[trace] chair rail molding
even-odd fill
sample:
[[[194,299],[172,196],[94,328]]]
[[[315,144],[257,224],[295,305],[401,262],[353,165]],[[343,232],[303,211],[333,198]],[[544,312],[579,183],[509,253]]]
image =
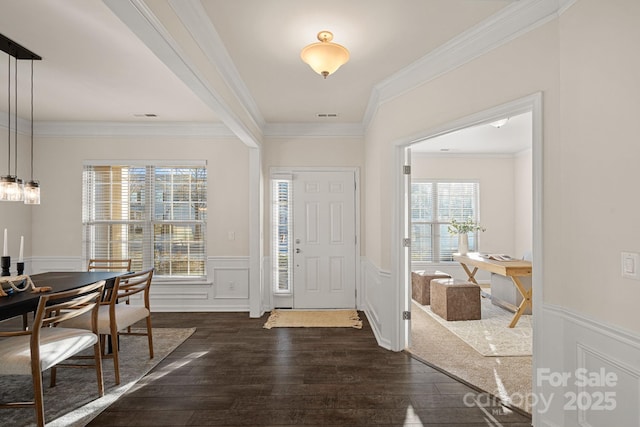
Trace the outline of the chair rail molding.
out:
[[[153,282],[150,295],[152,311],[175,311],[189,312],[202,311],[207,312],[228,311],[249,312],[249,256],[212,256],[207,258],[207,268],[208,276],[206,280],[179,281],[158,279]],[[29,274],[41,273],[48,271],[85,271],[87,262],[80,256],[56,257],[41,257],[26,259],[25,271]]]

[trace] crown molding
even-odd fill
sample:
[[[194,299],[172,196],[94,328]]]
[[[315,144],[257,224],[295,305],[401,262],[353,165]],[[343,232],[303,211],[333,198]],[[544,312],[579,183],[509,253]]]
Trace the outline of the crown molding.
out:
[[[418,60],[374,86],[363,120],[363,128],[367,129],[380,106],[385,103],[420,85],[424,84],[477,58],[556,18],[578,0],[522,0],[513,3],[483,21],[440,46],[427,55]]]
[[[169,4],[210,62],[218,68],[226,83],[232,90],[256,125],[262,129],[265,125],[265,121],[254,99],[241,77],[213,23],[207,18],[207,14],[200,0],[169,0]]]
[[[137,122],[83,122],[43,121],[34,123],[34,134],[39,137],[161,137],[202,137],[237,138],[237,136],[223,124],[219,123],[168,122],[143,123]]]
[[[31,121],[23,119],[18,116],[18,122],[17,126],[19,134],[27,135],[31,135]],[[6,111],[0,111],[0,128],[7,130],[8,128],[8,124]],[[11,114],[11,132],[13,133],[15,130],[15,114]],[[33,126],[35,127],[35,121]],[[34,132],[35,134],[35,128]]]
[[[144,0],[102,0],[108,7],[181,79],[219,116],[224,124],[208,123],[120,122],[34,122],[34,131],[37,136],[177,136],[237,137],[252,148],[258,146],[263,136],[276,137],[363,137],[379,107],[383,104],[422,84],[426,83],[562,15],[579,0],[522,0],[512,3],[487,19],[450,40],[430,53],[374,86],[362,122],[356,123],[266,123],[248,89],[242,80],[219,35],[206,14],[201,0],[168,0],[171,7],[211,63],[215,65],[244,110],[246,116],[259,131],[257,135],[240,119],[188,60],[178,44],[150,10]],[[30,121],[18,118],[18,134],[30,135]],[[7,129],[7,116],[0,111],[0,128]]]
[[[228,128],[243,142],[249,147],[256,148],[260,146],[262,135],[256,135],[227,104],[222,97],[188,58],[177,42],[149,8],[144,0],[103,0],[106,6],[127,26],[136,34],[145,45],[195,93],[205,102]]]

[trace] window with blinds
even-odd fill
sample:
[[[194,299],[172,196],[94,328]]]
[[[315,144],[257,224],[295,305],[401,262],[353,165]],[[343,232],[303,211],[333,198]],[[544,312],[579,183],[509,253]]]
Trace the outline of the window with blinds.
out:
[[[154,266],[156,278],[194,278],[206,276],[206,255],[207,171],[204,163],[194,166],[170,165],[107,165],[85,164],[83,170],[83,251],[86,259],[97,258],[132,259],[132,269],[137,272]]]
[[[415,181],[411,185],[411,211],[412,231],[411,240],[411,254],[412,262],[432,262],[453,261],[453,253],[457,251],[458,237],[448,233],[447,228],[451,220],[464,221],[470,218],[475,221],[479,221],[479,182],[474,182]],[[477,251],[478,233],[469,233],[469,251]]]
[[[291,293],[290,273],[292,270],[291,221],[291,198],[292,182],[290,178],[284,176],[272,178],[272,258],[273,260],[272,265],[273,289],[275,293]]]

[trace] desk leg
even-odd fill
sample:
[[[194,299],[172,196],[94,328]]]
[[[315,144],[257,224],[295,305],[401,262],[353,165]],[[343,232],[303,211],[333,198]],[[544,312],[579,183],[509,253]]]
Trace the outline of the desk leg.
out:
[[[521,283],[519,278],[515,276],[510,276],[514,284],[523,298],[523,299],[516,312],[510,324],[509,323],[509,328],[514,328],[527,307],[532,307],[532,289],[527,291]]]
[[[472,282],[473,283],[478,284],[475,278],[474,277],[479,268],[475,267],[474,267],[473,271],[470,271],[467,265],[463,263],[460,263],[463,268],[467,274],[468,276],[468,280]]]

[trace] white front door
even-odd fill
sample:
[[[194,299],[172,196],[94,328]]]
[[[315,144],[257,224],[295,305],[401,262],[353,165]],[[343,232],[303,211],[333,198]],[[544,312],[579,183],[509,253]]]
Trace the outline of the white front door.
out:
[[[332,171],[294,172],[293,181],[293,308],[320,309],[343,308],[355,308],[356,254],[355,207],[355,179],[354,172]]]

